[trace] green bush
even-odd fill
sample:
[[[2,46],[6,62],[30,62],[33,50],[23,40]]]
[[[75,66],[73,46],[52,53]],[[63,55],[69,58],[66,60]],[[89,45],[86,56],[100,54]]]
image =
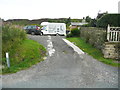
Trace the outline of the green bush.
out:
[[[71,30],[71,34],[74,36],[80,36],[80,30],[77,29],[79,28],[75,28]]]
[[[76,37],[80,36],[80,30],[77,28],[73,28],[75,29],[72,29],[70,34],[67,35],[67,37]]]
[[[16,28],[12,26],[8,25],[4,25],[2,28],[2,57],[5,57],[5,53],[8,52],[10,52],[10,50],[16,48],[20,43],[21,45],[22,40],[26,39],[26,33],[22,30],[18,28]]]
[[[68,39],[69,37],[73,37],[74,36],[70,33],[71,34],[67,34]]]

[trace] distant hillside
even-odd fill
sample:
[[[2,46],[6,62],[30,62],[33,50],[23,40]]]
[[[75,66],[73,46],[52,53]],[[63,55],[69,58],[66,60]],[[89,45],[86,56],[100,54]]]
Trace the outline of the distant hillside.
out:
[[[66,23],[67,25],[68,19],[69,18],[57,18],[53,19],[49,18],[43,18],[41,19],[35,19],[31,20],[25,19],[10,19],[6,21],[3,22],[8,23],[12,23],[13,24],[24,25],[35,24],[39,24],[40,26],[41,22],[51,22],[62,23]],[[81,19],[71,19],[70,22],[80,22],[83,20]]]

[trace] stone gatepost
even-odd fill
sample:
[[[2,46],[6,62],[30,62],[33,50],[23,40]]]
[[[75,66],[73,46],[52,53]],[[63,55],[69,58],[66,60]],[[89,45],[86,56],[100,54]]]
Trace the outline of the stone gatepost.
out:
[[[120,42],[105,42],[103,46],[104,46],[102,51],[104,55],[104,58],[119,59],[120,59]]]

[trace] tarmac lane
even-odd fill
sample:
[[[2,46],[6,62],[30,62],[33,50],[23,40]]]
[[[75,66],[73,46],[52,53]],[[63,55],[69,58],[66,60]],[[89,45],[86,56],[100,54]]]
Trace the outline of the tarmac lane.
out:
[[[2,78],[2,87],[5,88],[118,88],[118,68],[107,65],[100,62],[80,50],[75,46],[68,41],[66,40],[64,36],[49,36],[51,35],[45,36],[33,35],[28,35],[29,38],[38,42],[43,45],[44,45],[47,50],[47,55],[45,58],[45,60],[35,65],[34,65],[28,69],[17,72],[18,73],[3,75]]]

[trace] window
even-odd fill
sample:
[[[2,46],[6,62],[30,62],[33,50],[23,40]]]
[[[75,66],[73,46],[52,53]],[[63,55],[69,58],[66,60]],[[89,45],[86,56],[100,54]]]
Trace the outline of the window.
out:
[[[60,30],[63,31],[63,27],[61,26],[60,25]]]
[[[28,26],[27,29],[31,29],[31,26]]]

